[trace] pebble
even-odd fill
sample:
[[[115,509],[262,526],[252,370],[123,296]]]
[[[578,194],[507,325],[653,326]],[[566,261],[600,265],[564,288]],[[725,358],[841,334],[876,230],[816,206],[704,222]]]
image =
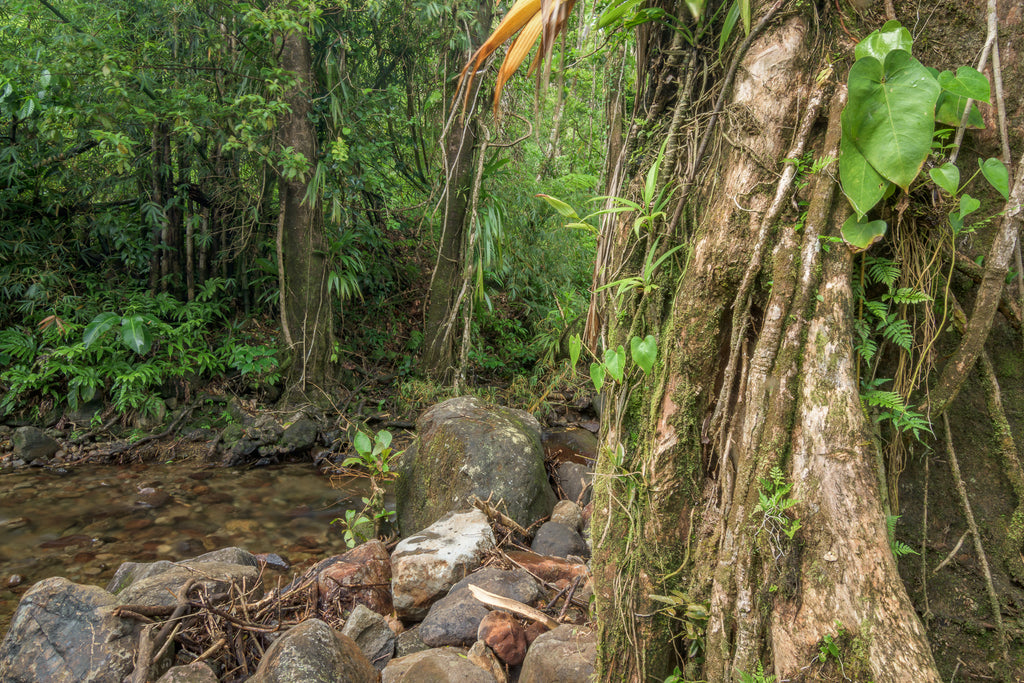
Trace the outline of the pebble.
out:
[[[24,576],[17,574],[11,574],[6,581],[6,586],[9,588],[13,588],[21,584],[24,580]]]

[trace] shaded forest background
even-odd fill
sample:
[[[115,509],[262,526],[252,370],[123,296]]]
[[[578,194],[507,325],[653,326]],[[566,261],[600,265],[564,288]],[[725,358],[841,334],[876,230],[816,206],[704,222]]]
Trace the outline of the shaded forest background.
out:
[[[325,378],[351,388],[373,373],[409,380],[429,375],[416,362],[423,346],[426,302],[447,218],[445,140],[457,74],[491,15],[472,3],[402,2],[310,3],[13,2],[0,9],[0,74],[0,413],[34,418],[103,399],[121,414],[162,416],[165,397],[185,398],[212,379],[271,401],[285,388],[294,359],[280,333],[281,282],[290,236],[312,230],[322,239],[306,252],[317,255],[332,324]],[[595,235],[566,229],[536,194],[543,191],[578,204],[599,193],[608,123],[605,102],[629,83],[628,35],[614,41],[578,30],[574,18],[557,77],[538,100],[532,80],[518,79],[501,106],[510,113],[483,160],[472,221],[475,244],[458,258],[476,267],[465,306],[473,307],[467,362],[469,377],[501,384],[553,368],[567,333],[587,305]],[[308,101],[312,149],[303,152],[287,127],[290,88]],[[298,183],[303,204],[317,209],[310,225],[285,224],[281,189]],[[309,81],[286,66],[297,36],[309,45]],[[503,139],[524,138],[516,147],[499,146]],[[413,384],[410,393],[431,391]]]

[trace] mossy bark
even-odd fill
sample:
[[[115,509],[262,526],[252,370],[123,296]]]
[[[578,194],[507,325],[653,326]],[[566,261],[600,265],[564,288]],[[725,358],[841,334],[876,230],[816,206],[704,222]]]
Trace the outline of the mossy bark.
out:
[[[318,192],[307,201],[307,182],[317,161],[316,133],[310,119],[312,77],[310,46],[305,36],[295,32],[285,35],[281,56],[281,67],[295,74],[296,81],[285,96],[289,109],[282,122],[280,130],[281,145],[303,155],[310,165],[305,179],[281,177],[279,185],[279,239],[281,278],[283,289],[281,312],[282,330],[290,360],[287,370],[285,401],[306,399],[310,390],[324,391],[330,372],[329,360],[333,335],[333,309],[327,293],[328,260]]]
[[[738,680],[761,664],[781,680],[801,678],[822,637],[835,631],[837,623],[857,636],[862,663],[874,681],[939,681],[925,632],[904,590],[889,545],[868,422],[860,404],[852,342],[851,252],[833,243],[847,211],[831,170],[818,175],[801,197],[810,203],[803,221],[788,208],[793,187],[780,159],[809,149],[818,158],[838,155],[839,115],[846,98],[841,78],[825,78],[828,35],[814,34],[815,17],[788,2],[785,9],[749,47],[723,112],[714,152],[686,200],[694,220],[660,233],[659,250],[686,243],[687,258],[665,263],[659,290],[629,296],[604,318],[612,322],[606,343],[613,346],[652,332],[659,337],[659,360],[652,378],[630,369],[624,382],[606,391],[593,527],[596,596],[601,635],[599,665],[604,681],[661,681],[679,664],[687,677],[713,681]],[[773,467],[780,467],[798,503],[785,514],[803,525],[793,536],[768,533],[758,498]],[[611,268],[620,278],[638,271],[654,237],[644,235],[638,246],[629,216],[617,226]],[[667,170],[680,185],[688,163],[682,154],[679,166]],[[697,107],[713,99],[706,91],[685,97]],[[656,149],[661,145],[656,120],[645,147]],[[708,111],[693,111],[689,140]],[[635,193],[649,166],[633,168]],[[706,624],[695,609],[685,616],[686,605],[704,605]],[[661,596],[677,596],[674,616]],[[672,103],[650,103],[671,113]]]

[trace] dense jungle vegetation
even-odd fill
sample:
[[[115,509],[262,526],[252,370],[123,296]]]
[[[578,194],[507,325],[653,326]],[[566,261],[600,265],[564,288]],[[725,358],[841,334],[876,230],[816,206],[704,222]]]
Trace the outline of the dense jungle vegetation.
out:
[[[352,388],[369,374],[393,374],[417,393],[416,379],[445,374],[420,365],[427,299],[446,219],[445,125],[451,126],[454,84],[475,35],[487,30],[486,3],[389,2],[325,3],[151,2],[33,2],[4,3],[0,25],[0,347],[0,412],[34,418],[103,399],[120,414],[163,414],[163,398],[187,398],[208,382],[273,400],[285,387],[296,362],[281,331],[282,282],[298,281],[308,253],[319,272],[313,285],[333,329],[318,379]],[[630,67],[600,35],[580,31],[573,22],[555,82],[536,100],[532,80],[520,79],[509,91],[506,121],[499,131],[481,115],[493,137],[479,174],[472,214],[451,219],[473,230],[472,251],[458,256],[475,272],[461,310],[472,309],[466,370],[475,381],[502,384],[551,369],[564,337],[586,306],[595,237],[585,231],[566,231],[538,192],[580,203],[599,192],[607,127],[604,104],[610,88],[628,86]],[[289,93],[304,76],[286,68],[285,40],[295,34],[309,46],[303,89],[312,144],[303,151],[288,128]],[[294,182],[317,215],[285,223],[284,192]],[[304,230],[318,233],[313,246],[289,241]],[[472,188],[450,186],[452,194],[470,194]]]
[[[601,678],[609,681],[938,680],[1019,680],[1024,666],[1024,475],[1018,454],[1023,418],[1021,231],[1024,61],[1018,45],[1024,22],[1016,0],[699,0],[493,3],[372,0],[291,2],[11,0],[0,13],[0,413],[8,419],[55,420],[66,411],[104,401],[111,416],[156,416],[207,387],[273,402],[313,401],[345,409],[367,381],[393,382],[396,405],[419,405],[474,384],[499,384],[534,409],[557,383],[590,381],[603,407],[594,494],[593,567]],[[490,62],[522,30],[499,71]],[[537,76],[510,78],[521,63]]]

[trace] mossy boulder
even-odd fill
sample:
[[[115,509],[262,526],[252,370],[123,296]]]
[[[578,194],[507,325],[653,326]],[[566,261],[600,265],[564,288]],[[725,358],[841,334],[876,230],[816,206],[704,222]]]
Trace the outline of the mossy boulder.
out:
[[[502,500],[504,513],[525,527],[550,514],[556,500],[545,470],[540,425],[534,417],[524,411],[492,405],[473,397],[458,397],[435,405],[424,412],[417,421],[417,439],[399,461],[396,499],[399,527],[403,535],[413,534],[425,528],[449,511],[471,507],[473,496],[496,503]]]

